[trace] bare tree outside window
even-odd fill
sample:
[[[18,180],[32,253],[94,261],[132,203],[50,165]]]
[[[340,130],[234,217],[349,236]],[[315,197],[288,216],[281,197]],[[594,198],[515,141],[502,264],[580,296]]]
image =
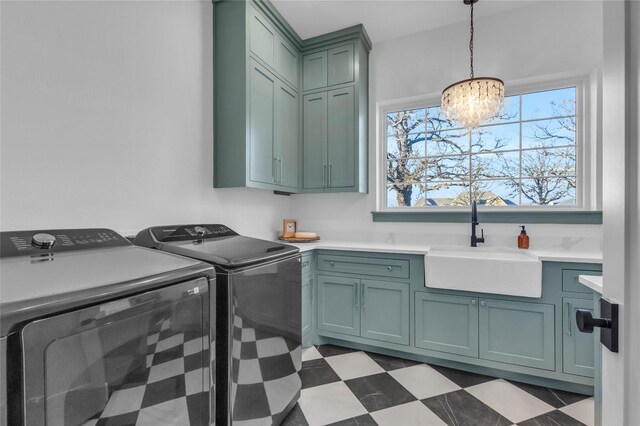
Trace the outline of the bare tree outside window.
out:
[[[471,132],[460,128],[441,114],[439,107],[416,108],[388,113],[386,117],[387,140],[386,149],[387,207],[468,206],[474,199],[480,204],[492,206],[545,205],[575,205],[576,181],[576,112],[575,87],[507,97],[505,110],[486,124]]]

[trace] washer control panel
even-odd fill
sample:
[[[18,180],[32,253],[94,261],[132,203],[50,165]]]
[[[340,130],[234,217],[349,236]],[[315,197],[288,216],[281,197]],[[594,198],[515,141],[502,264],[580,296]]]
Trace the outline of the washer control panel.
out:
[[[1,250],[0,255],[3,258],[17,256],[50,254],[71,251],[132,245],[129,241],[110,229],[62,229],[56,230],[12,231],[0,233]]]
[[[157,241],[162,242],[193,241],[191,240],[218,238],[234,236],[238,235],[236,232],[224,225],[218,224],[200,224],[196,225],[184,225],[165,227],[155,227],[150,229]]]

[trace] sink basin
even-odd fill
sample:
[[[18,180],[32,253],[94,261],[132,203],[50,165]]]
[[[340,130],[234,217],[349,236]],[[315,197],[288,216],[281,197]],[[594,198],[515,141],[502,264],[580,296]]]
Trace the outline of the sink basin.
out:
[[[525,252],[479,248],[446,249],[442,248],[435,248],[429,250],[425,256],[425,287],[526,297],[541,298],[542,276],[542,263],[536,257]]]

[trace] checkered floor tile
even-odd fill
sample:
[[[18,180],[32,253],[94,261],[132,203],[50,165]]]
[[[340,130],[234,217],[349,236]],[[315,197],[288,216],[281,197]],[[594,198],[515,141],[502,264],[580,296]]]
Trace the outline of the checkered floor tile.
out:
[[[150,327],[146,341],[146,354],[141,354],[121,380],[114,380],[109,386],[109,396],[103,411],[85,423],[84,426],[112,426],[133,425],[137,426],[166,425],[205,425],[208,418],[209,396],[208,390],[210,377],[208,368],[203,368],[203,356],[208,357],[208,339],[201,336],[197,331],[191,332],[183,328],[176,330],[172,327],[172,319],[162,319]],[[106,361],[117,360],[118,353],[105,354]]]
[[[286,426],[317,425],[388,425],[400,426],[427,425],[521,425],[526,426],[549,425],[594,425],[594,405],[592,397],[475,374],[447,368],[328,345],[323,345],[302,350],[302,392],[298,403],[282,424]]]

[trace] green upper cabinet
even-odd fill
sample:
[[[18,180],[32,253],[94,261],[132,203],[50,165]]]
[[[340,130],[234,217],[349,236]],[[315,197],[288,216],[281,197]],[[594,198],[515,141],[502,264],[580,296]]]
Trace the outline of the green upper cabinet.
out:
[[[300,98],[297,85],[300,80],[300,40],[281,19],[275,10],[264,2],[219,1],[215,3],[215,100],[214,187],[250,187],[290,192],[298,192],[300,175],[301,133],[299,108]]]
[[[303,56],[303,167],[302,192],[367,192],[367,151],[368,77],[367,73],[369,45],[360,39],[342,40],[326,46],[328,48],[314,51]]]
[[[263,67],[253,60],[251,61],[250,82],[251,87],[249,115],[250,131],[249,139],[250,147],[250,174],[249,179],[253,182],[268,184],[274,183],[275,170],[274,165],[274,105],[277,86],[276,78]]]
[[[327,64],[327,51],[322,51],[306,55],[303,58],[303,89],[305,91],[319,88],[326,87],[328,82],[327,71],[328,73]]]
[[[338,47],[328,50],[327,55],[327,60],[328,74],[327,78],[328,82],[328,86],[331,86],[354,81],[354,44],[348,44],[343,46]]]
[[[350,43],[333,48],[309,54],[303,56],[303,90],[307,91],[346,83],[350,83],[354,81],[354,44]]]
[[[355,143],[354,116],[355,112],[353,87],[346,88],[312,94],[304,97],[303,115],[304,131],[304,176],[303,185],[304,189],[321,190],[356,190],[356,175],[357,165],[355,161],[356,148]]]
[[[327,181],[329,189],[351,189],[356,190],[356,172],[358,165],[355,161],[356,146],[355,141],[355,100],[353,87],[347,87],[342,89],[331,90],[328,94],[328,139],[327,143],[328,177]]]
[[[276,61],[275,56],[277,40],[278,35],[274,27],[267,18],[262,15],[255,7],[250,7],[249,12],[250,18],[249,29],[250,51],[269,66],[275,68]]]
[[[367,192],[367,157],[368,53],[372,47],[362,25],[356,26],[303,41],[267,0],[236,1],[232,0],[214,1],[215,31],[214,87],[215,92],[214,187],[251,187],[292,193],[336,191]],[[303,117],[310,118],[303,128]]]
[[[327,116],[327,92],[320,92],[309,95],[305,95],[303,99],[303,121],[305,125],[303,128],[303,148],[304,152],[303,161],[303,167],[304,171],[303,180],[303,189],[323,190],[326,186],[327,144],[328,123]]]
[[[298,97],[297,93],[285,84],[280,83],[276,89],[275,102],[274,151],[274,178],[276,183],[281,187],[293,192],[297,190],[299,173],[298,161],[299,157],[299,128],[291,126],[291,123],[298,123]]]

